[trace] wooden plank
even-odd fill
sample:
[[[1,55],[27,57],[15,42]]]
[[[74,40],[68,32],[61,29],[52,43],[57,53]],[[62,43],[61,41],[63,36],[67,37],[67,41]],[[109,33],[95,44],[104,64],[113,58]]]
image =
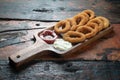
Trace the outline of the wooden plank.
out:
[[[54,0],[50,1],[46,0],[19,0],[21,1],[15,0],[0,0],[0,18],[3,19],[21,19],[36,20],[51,21],[55,21],[62,20],[66,18],[69,18],[85,9],[91,9],[95,11],[96,15],[101,15],[107,17],[113,23],[119,23],[120,21],[119,19],[120,15],[120,9],[119,11],[120,5],[119,7],[120,1],[118,0],[87,0]]]
[[[40,60],[34,61],[24,69],[22,71],[18,72],[11,68],[8,63],[8,56],[17,52],[17,51],[33,45],[34,42],[30,40],[29,42],[28,39],[32,38],[32,35],[36,32],[38,32],[42,30],[38,28],[40,28],[44,26],[40,26],[39,21],[38,24],[37,24],[33,22],[33,24],[28,24],[33,26],[29,26],[25,27],[26,26],[28,22],[22,23],[19,26],[15,20],[15,24],[14,26],[12,22],[10,26],[9,22],[8,20],[8,24],[7,24],[0,25],[1,29],[0,27],[1,32],[0,33],[1,41],[6,39],[9,43],[9,40],[14,41],[14,39],[18,40],[18,44],[16,44],[9,46],[5,46],[1,48],[0,49],[0,80],[30,80],[47,80],[45,79],[52,80],[57,80],[62,79],[71,80],[75,80],[79,79],[84,80],[90,79],[88,80],[120,80],[120,67],[119,62],[105,62],[106,59],[111,60],[120,60],[120,54],[119,56],[120,50],[120,33],[119,35],[120,29],[120,24],[115,24],[113,25],[114,29],[114,33],[111,33],[111,35],[108,35],[98,40],[86,48],[85,52],[79,53],[81,52],[74,53],[79,55],[74,56],[63,57],[56,55],[52,54],[48,54],[41,56],[37,56],[39,57],[35,58]],[[0,0],[0,18],[3,19],[21,19],[38,20],[57,21],[66,18],[70,17],[79,12],[82,10],[90,8],[91,9],[95,10],[96,13],[97,11],[97,15],[101,15],[105,16],[110,19],[111,23],[120,23],[119,19],[120,15],[119,16],[120,11],[119,10],[120,6],[119,5],[120,1],[118,0],[85,0],[87,1],[81,0],[75,0],[77,1],[71,0],[67,1],[63,0],[54,0],[50,1],[46,0]],[[105,61],[78,61],[79,62],[74,61],[70,61],[72,59],[76,59],[76,60],[80,59],[89,60],[93,60],[97,58],[99,60],[104,60]],[[69,60],[69,61],[57,62],[58,59]],[[49,26],[54,25],[50,23],[42,23],[44,24],[46,28],[46,24]],[[53,61],[40,61],[42,60],[55,60]],[[8,35],[9,36],[5,37],[4,37],[7,33]],[[0,21],[1,22],[0,24],[5,22]],[[22,43],[21,44],[22,41],[26,41]],[[60,15],[64,15],[65,16],[60,16]]]
[[[113,62],[97,61],[77,61],[61,62],[44,61],[33,61],[30,66],[20,71],[16,71],[13,69],[8,65],[8,61],[4,60],[0,60],[0,80],[31,80],[79,80],[77,79],[82,80],[120,80],[120,62]]]
[[[23,29],[23,31],[27,30],[40,29],[46,28],[52,26],[53,26],[53,24],[57,23],[55,22],[49,22],[45,23],[47,22],[33,21],[27,21],[13,20],[0,20],[0,33],[8,32],[17,31],[22,31]]]
[[[52,26],[54,26],[52,25],[56,22],[51,22],[45,23],[47,22],[32,21],[17,21],[13,20],[7,21],[1,20],[0,23],[0,47],[9,46],[7,45],[15,44],[20,42],[20,43],[25,41],[33,39],[33,36],[34,31],[33,32],[33,33],[30,33],[26,31],[31,31],[32,32],[31,30],[36,30],[37,31],[38,29],[38,31],[45,28]],[[27,36],[23,38],[26,38],[24,39],[20,38],[24,36]],[[28,34],[29,37],[27,37]]]

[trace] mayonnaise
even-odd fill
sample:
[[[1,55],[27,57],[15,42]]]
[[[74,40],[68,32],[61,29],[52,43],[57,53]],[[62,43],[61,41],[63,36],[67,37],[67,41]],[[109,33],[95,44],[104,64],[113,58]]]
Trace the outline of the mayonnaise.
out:
[[[72,46],[73,45],[69,42],[62,39],[56,39],[53,45],[55,49],[61,50],[62,51],[70,49]]]

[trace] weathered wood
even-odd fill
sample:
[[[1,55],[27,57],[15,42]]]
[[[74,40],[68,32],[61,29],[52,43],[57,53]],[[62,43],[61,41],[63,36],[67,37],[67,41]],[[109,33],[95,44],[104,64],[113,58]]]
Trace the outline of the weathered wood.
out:
[[[107,17],[113,23],[118,23],[120,22],[119,17],[120,19],[120,9],[119,11],[120,5],[119,7],[120,1],[118,0],[54,0],[50,1],[46,0],[19,0],[21,1],[15,0],[0,0],[0,18],[3,19],[23,19],[36,20],[51,21],[55,21],[62,20],[66,18],[69,18],[85,9],[91,9],[95,11],[96,15],[101,15]]]
[[[14,21],[16,20],[5,21],[1,20],[0,23],[0,47],[4,47],[10,45],[19,43],[29,40],[33,39],[33,36],[34,32],[39,31],[43,29],[54,25],[54,23],[57,23],[55,22],[51,22],[45,23],[47,22],[32,21]],[[32,32],[31,30],[36,30]],[[31,33],[28,32],[31,31]],[[21,38],[22,37],[24,38]]]
[[[4,43],[4,47],[0,48],[0,80],[53,80],[59,80],[63,79],[68,80],[79,80],[77,79],[84,80],[120,80],[120,63],[118,62],[105,62],[106,59],[107,60],[120,60],[120,54],[119,56],[120,50],[120,33],[119,35],[120,29],[120,19],[119,21],[120,14],[119,7],[120,1],[118,0],[49,0],[0,0],[0,19],[7,19],[9,20],[7,21],[0,20],[0,42]],[[101,15],[106,17],[110,19],[111,23],[119,23],[117,24],[113,24],[114,30],[112,33],[96,41],[92,44],[87,46],[87,47],[84,52],[76,52],[75,55],[63,57],[56,55],[52,54],[47,54],[40,56],[37,57],[38,61],[37,61],[32,60],[34,61],[24,69],[22,71],[18,72],[11,68],[8,63],[8,57],[12,54],[16,53],[18,51],[30,46],[34,44],[33,38],[33,34],[42,30],[41,28],[44,27],[48,27],[54,25],[54,23],[42,22],[36,21],[26,21],[22,21],[26,19],[31,20],[52,21],[56,21],[71,17],[84,9],[91,9],[95,11],[97,15]],[[60,59],[62,60],[66,60],[68,61],[58,62],[56,61]],[[79,61],[80,59],[85,60],[92,60],[90,61]],[[104,60],[104,61],[91,61],[96,59],[99,60]],[[53,61],[39,61],[40,60],[55,60]],[[11,20],[11,19],[15,19],[18,21],[8,21]],[[73,61],[69,61],[72,59],[76,60],[79,62]],[[14,44],[15,40],[18,43]],[[18,20],[17,19],[21,19],[21,21]],[[10,44],[5,44],[8,43]]]
[[[15,71],[9,66],[8,61],[4,60],[0,60],[0,80],[87,80],[85,79],[92,80],[120,80],[120,62],[113,62],[97,61],[76,61],[62,62],[42,61],[33,61],[30,66],[20,71]]]
[[[38,29],[42,29],[53,26],[56,22],[49,22],[45,23],[47,22],[33,21],[27,21],[13,20],[0,20],[0,33],[9,32],[16,31],[20,31],[31,30]]]

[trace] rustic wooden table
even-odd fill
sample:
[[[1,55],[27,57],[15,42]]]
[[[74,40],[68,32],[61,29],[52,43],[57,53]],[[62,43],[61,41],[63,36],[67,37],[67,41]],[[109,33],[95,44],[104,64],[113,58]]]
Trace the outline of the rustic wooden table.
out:
[[[120,4],[119,6],[120,2],[119,0],[0,0],[0,80],[120,80],[120,61],[119,63],[120,57],[120,33],[119,35],[120,29],[120,10],[119,12]],[[33,34],[37,33],[45,28],[53,26],[57,21],[69,18],[85,9],[91,9],[95,11],[96,15],[99,15],[107,17],[110,21],[112,26],[113,26],[113,30],[110,34],[105,36],[98,40],[88,46],[87,47],[84,52],[77,52],[72,55],[61,57],[57,55],[51,53],[36,57],[37,58],[30,63],[32,64],[30,64],[23,69],[19,71],[17,71],[10,66],[9,67],[9,62],[8,57],[12,54],[16,53],[18,51],[30,46],[34,44],[34,39]],[[63,61],[57,61],[59,60],[65,60]]]

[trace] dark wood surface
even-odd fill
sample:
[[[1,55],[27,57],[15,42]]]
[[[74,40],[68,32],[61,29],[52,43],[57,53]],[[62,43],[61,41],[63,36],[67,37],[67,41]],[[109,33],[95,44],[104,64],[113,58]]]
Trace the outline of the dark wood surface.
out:
[[[35,61],[31,62],[34,64],[28,66],[27,68],[20,71],[15,71],[8,65],[8,61],[2,60],[0,62],[0,80],[119,80],[120,78],[120,62],[113,62],[97,61],[72,61],[64,62],[48,61]]]
[[[14,0],[1,0],[0,3],[0,18],[7,19],[5,18],[12,19],[22,19],[35,20],[52,21],[56,21],[61,20],[66,18],[71,17],[77,13],[85,9],[91,9],[98,13],[96,14],[99,15],[106,16],[108,18],[113,22],[115,23],[119,23],[120,21],[119,19],[120,15],[120,11],[118,9],[120,8],[119,4],[120,4],[119,0],[88,0],[68,0],[70,1],[62,0],[49,0],[51,1],[45,0],[20,0],[22,1]]]
[[[120,33],[119,35],[120,29],[120,10],[119,12],[120,4],[119,6],[120,2],[119,0],[0,0],[0,80],[120,80],[120,62],[119,64],[120,56]],[[76,55],[66,56],[62,57],[51,53],[52,54],[44,54],[46,55],[36,57],[36,60],[34,60],[23,69],[19,72],[14,69],[11,67],[9,65],[8,57],[12,54],[16,53],[17,51],[25,48],[30,46],[34,44],[34,39],[33,34],[38,32],[44,29],[52,26],[55,25],[56,21],[71,17],[84,9],[91,9],[95,11],[97,16],[98,15],[104,16],[106,17],[110,20],[111,24],[113,27],[113,32],[96,41],[88,46],[87,47],[83,53],[79,52],[73,53]],[[66,60],[61,62],[57,60]],[[75,60],[76,61],[71,61],[71,60]],[[118,62],[115,61],[117,60]]]

